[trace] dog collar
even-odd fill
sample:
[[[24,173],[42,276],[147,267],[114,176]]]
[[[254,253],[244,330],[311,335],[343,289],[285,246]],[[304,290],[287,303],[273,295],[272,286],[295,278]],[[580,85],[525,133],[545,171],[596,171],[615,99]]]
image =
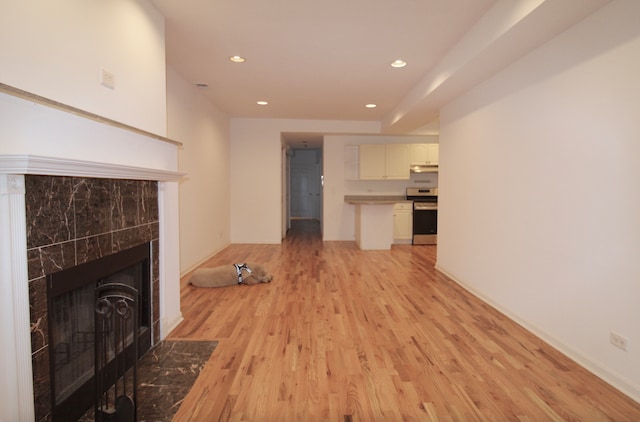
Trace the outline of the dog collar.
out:
[[[248,272],[250,275],[253,271],[244,263],[240,264],[233,264],[236,269],[237,274],[238,278],[238,284],[242,284],[243,280],[242,275],[242,271],[244,270]]]

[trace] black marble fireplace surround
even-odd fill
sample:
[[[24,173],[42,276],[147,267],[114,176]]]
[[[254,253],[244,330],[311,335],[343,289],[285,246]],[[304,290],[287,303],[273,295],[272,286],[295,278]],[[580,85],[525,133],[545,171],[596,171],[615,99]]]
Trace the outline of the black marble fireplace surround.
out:
[[[159,344],[159,264],[158,259],[159,235],[158,182],[146,181],[27,175],[25,179],[28,272],[35,413],[37,422],[49,420],[51,416],[51,392],[48,343],[48,325],[46,276],[142,244],[151,242],[151,293],[152,344]]]

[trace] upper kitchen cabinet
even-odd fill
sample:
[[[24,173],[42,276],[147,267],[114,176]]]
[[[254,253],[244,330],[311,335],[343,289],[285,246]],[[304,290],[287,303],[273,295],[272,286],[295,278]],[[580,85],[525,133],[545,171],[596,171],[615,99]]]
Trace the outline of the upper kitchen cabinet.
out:
[[[359,146],[359,180],[408,180],[410,177],[410,165],[411,153],[409,144],[364,144]]]
[[[356,180],[360,178],[358,174],[359,170],[359,149],[357,145],[348,145],[344,147],[344,157],[345,165],[344,172],[346,180]]]
[[[439,144],[411,144],[411,166],[439,166]]]

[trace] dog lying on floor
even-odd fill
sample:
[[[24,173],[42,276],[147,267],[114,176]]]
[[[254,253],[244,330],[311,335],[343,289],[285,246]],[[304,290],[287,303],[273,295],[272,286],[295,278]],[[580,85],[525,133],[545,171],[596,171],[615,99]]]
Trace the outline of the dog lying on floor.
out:
[[[222,287],[240,284],[253,285],[272,281],[272,277],[260,264],[250,263],[243,263],[209,268],[202,268],[195,270],[189,281],[190,284],[200,287]]]

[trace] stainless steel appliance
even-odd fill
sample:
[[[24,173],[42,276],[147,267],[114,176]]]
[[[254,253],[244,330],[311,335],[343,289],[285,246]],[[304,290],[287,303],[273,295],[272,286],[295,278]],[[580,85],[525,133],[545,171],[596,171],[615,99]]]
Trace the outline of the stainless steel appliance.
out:
[[[406,188],[406,199],[413,201],[413,231],[412,242],[414,245],[425,244],[437,244],[437,218],[438,188]]]

